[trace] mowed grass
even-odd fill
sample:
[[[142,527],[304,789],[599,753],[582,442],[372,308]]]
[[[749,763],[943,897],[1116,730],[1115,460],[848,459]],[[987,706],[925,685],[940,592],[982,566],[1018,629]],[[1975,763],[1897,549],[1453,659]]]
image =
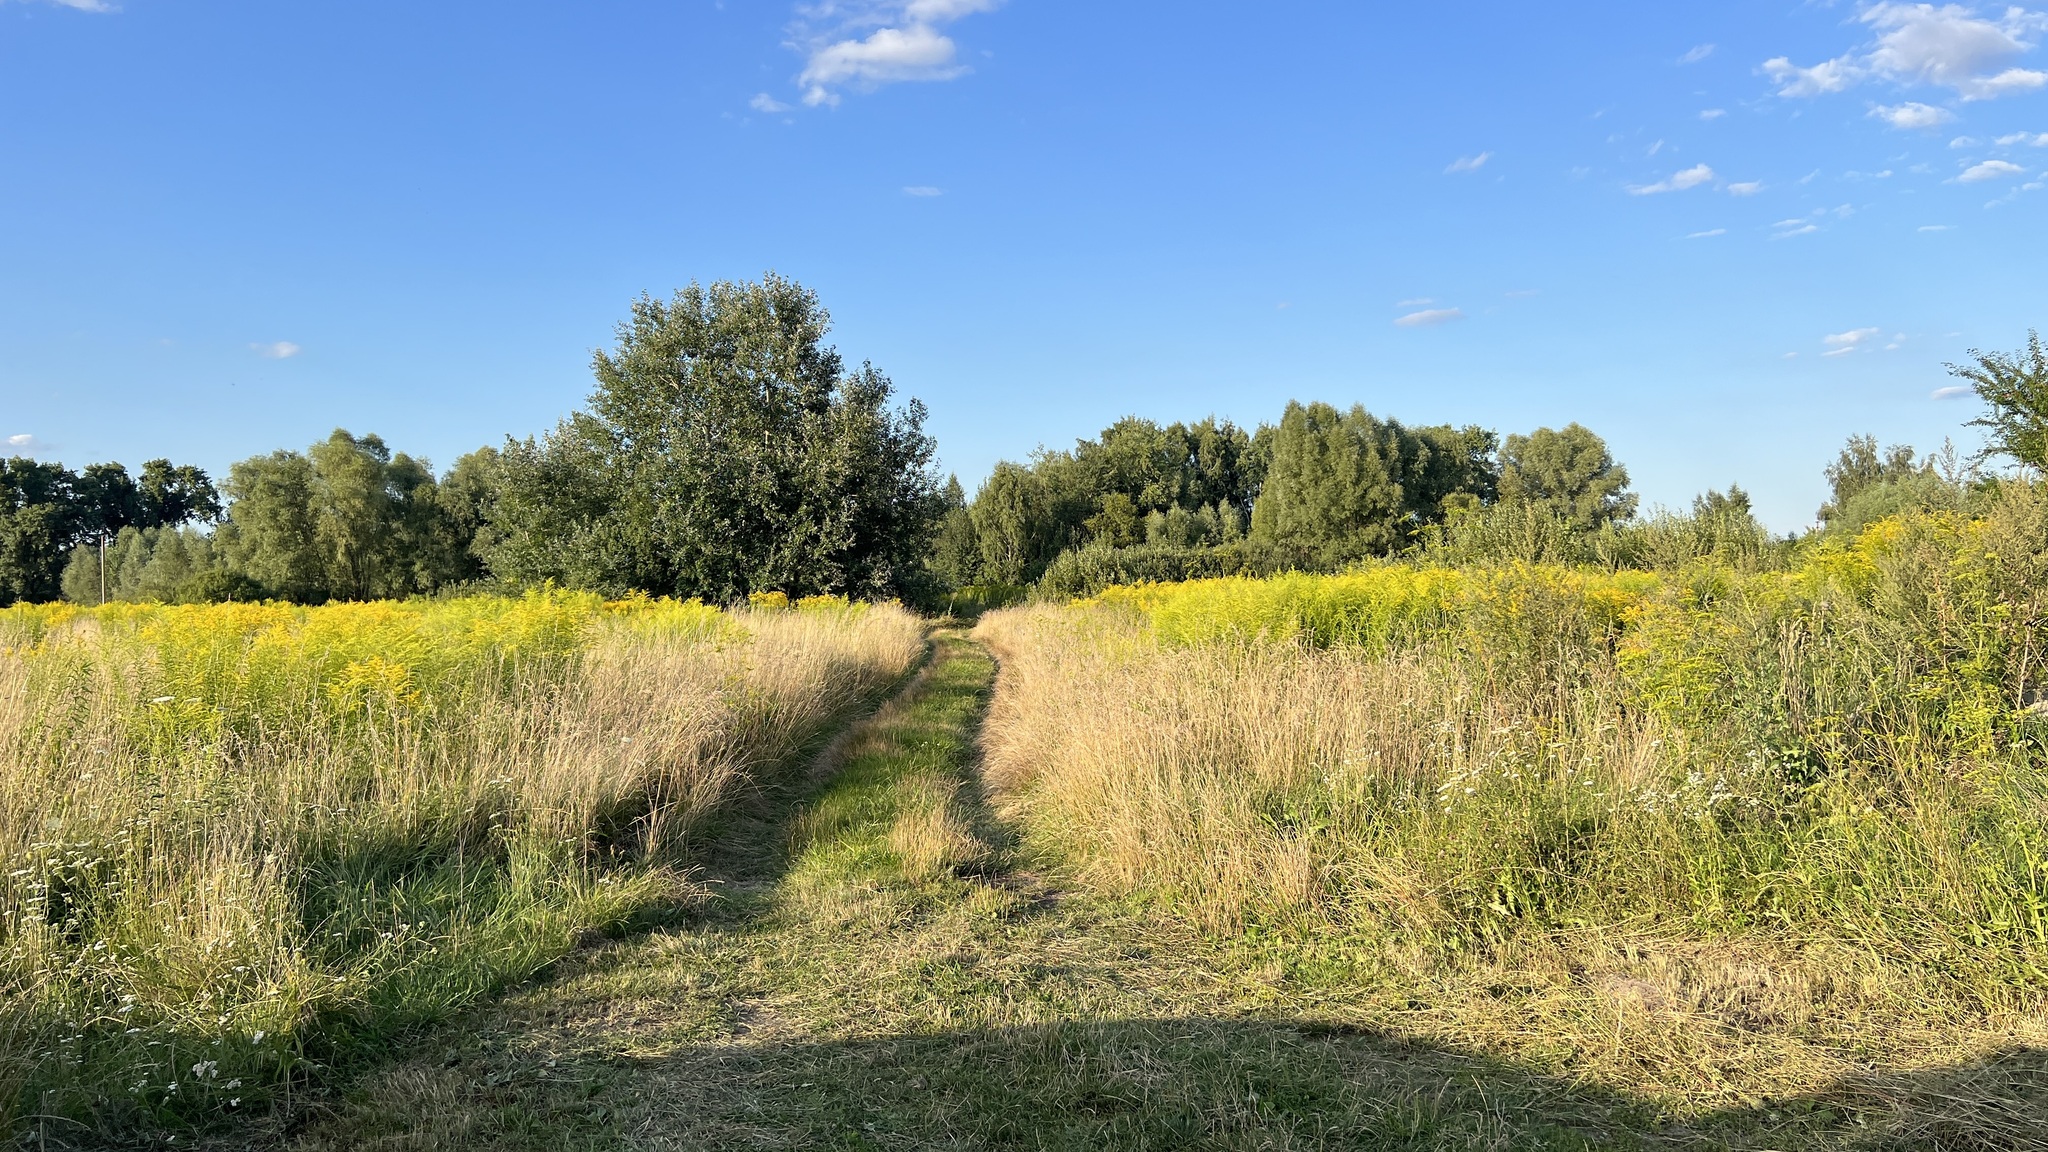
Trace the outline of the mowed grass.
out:
[[[922,625],[899,609],[817,601],[792,610],[723,612],[690,604],[547,592],[520,599],[324,606],[17,608],[0,614],[0,1061],[0,1118],[39,1141],[162,1140],[262,1125],[390,1041],[543,969],[591,938],[671,913],[703,896],[688,875],[701,826],[756,777],[799,751],[838,716],[897,683],[923,654]]]
[[[436,1031],[390,1066],[366,1075],[292,1142],[297,1149],[1151,1148],[1168,1149],[2020,1148],[2040,1146],[2042,1060],[2017,1049],[1888,1065],[1884,1040],[1801,1082],[1752,1080],[1729,1018],[1664,996],[1680,955],[1656,937],[1618,933],[1578,942],[1607,968],[1579,973],[1541,963],[1521,972],[1505,952],[1468,969],[1410,965],[1415,951],[1353,933],[1208,929],[1158,894],[1122,894],[1057,849],[1056,830],[1002,819],[1016,797],[989,793],[975,739],[996,671],[987,652],[955,631],[939,632],[933,664],[899,697],[827,753],[814,770],[725,813],[706,851],[713,897],[683,921],[575,954],[552,975]],[[1751,954],[1757,981],[1770,988],[1770,958]],[[1668,1091],[1667,1080],[1716,1085],[1708,1091]],[[1771,1008],[1768,990],[1756,996],[1752,1021]],[[1737,960],[1694,952],[1695,964]]]

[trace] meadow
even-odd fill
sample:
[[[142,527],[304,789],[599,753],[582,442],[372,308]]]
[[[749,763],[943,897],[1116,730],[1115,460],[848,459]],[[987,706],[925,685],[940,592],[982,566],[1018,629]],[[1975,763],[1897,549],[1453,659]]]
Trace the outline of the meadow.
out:
[[[759,595],[743,608],[543,590],[519,597],[324,605],[17,607],[0,615],[1,1087],[30,1143],[336,1149],[925,1147],[2007,1149],[2043,1147],[2048,1077],[2048,498],[2019,483],[1967,511],[1907,511],[1850,531],[1779,543],[1667,516],[1570,555],[1463,535],[1338,572],[1107,586],[1084,598],[987,587],[955,599],[980,622],[922,619],[896,606]]]
[[[1675,1117],[1794,1099],[1899,1142],[1974,1147],[2038,1147],[2042,1110],[2010,1107],[2018,1077],[2000,1059],[2048,1047],[2048,760],[2042,625],[2048,618],[2048,503],[2020,485],[1980,516],[1916,512],[1883,520],[1850,539],[1808,542],[1776,564],[1732,564],[1710,555],[1655,569],[1403,560],[1338,573],[1113,587],[1090,599],[992,612],[976,630],[1003,666],[984,734],[988,786],[1028,849],[1137,915],[1166,916],[1212,938],[1268,947],[1277,969],[1312,974],[1275,1009],[1285,1015],[1341,1001],[1372,1026],[1646,1098]]]
[[[517,597],[291,607],[284,604],[17,606],[0,614],[0,1119],[48,1134],[170,1132],[264,1113],[391,1040],[534,975],[584,943],[701,898],[689,875],[694,844],[724,804],[806,748],[840,716],[898,683],[925,653],[921,622],[895,606],[766,597],[733,612],[682,602],[544,590]]]

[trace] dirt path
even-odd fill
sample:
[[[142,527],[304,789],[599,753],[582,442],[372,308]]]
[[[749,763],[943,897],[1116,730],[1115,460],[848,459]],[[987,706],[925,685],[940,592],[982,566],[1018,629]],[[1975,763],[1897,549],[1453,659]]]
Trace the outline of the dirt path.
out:
[[[1654,1104],[1469,1053],[1431,1046],[1379,1025],[1325,973],[1296,971],[1298,953],[1200,938],[1139,906],[1053,890],[984,803],[974,745],[996,672],[991,656],[959,630],[938,630],[930,665],[877,713],[835,744],[816,770],[735,813],[701,850],[716,897],[675,926],[585,952],[554,974],[439,1030],[359,1082],[296,1138],[296,1149],[1137,1149],[1773,1147],[1766,1127],[1707,1119],[1681,1131]]]

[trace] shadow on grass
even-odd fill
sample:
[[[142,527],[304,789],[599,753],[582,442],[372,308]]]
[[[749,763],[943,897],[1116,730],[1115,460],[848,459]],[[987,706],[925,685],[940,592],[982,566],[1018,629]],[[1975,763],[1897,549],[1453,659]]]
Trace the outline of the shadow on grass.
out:
[[[1628,1093],[1538,1072],[1488,1056],[1335,1025],[1191,1018],[1066,1022],[824,1042],[763,1040],[744,1034],[654,1058],[608,1061],[604,1076],[579,1082],[556,1067],[484,1073],[460,1067],[421,1069],[373,1112],[356,1111],[309,1148],[974,1149],[1766,1149],[2021,1150],[2048,1147],[2047,1052],[2019,1050],[1985,1062],[1914,1073],[1864,1076],[1806,1094],[1687,1117]]]

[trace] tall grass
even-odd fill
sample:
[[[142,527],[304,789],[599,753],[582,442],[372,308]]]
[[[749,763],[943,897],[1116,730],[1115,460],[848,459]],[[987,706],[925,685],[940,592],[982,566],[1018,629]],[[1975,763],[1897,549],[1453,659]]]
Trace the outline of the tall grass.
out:
[[[0,1109],[102,1127],[186,1123],[261,1107],[313,1068],[537,971],[589,932],[609,929],[682,892],[693,831],[750,774],[794,751],[835,713],[899,678],[922,652],[919,622],[899,609],[807,601],[800,610],[719,611],[696,604],[550,593],[430,604],[18,607],[0,615]]]
[[[1982,520],[1937,513],[1886,520],[1850,544],[1815,547],[1776,573],[1705,563],[1663,574],[1527,565],[1472,570],[1388,564],[1343,575],[1116,588],[1091,601],[996,612],[979,626],[1003,663],[986,735],[990,777],[1031,841],[1103,887],[1136,895],[1221,935],[1272,930],[1323,939],[1370,938],[1435,981],[1467,964],[1542,963],[1568,986],[1647,968],[1611,954],[1614,939],[1660,940],[1667,976],[1715,951],[1734,984],[1678,974],[1653,994],[1660,1004],[1735,1002],[1724,1026],[1775,981],[1769,1027],[1806,1028],[1831,1013],[1887,1021],[1879,1033],[1835,1038],[1876,1051],[1917,1036],[1924,1057],[1961,1035],[2004,1036],[2048,1007],[2048,762],[2042,747],[2042,624],[2048,621],[2048,503],[2020,488]]]

